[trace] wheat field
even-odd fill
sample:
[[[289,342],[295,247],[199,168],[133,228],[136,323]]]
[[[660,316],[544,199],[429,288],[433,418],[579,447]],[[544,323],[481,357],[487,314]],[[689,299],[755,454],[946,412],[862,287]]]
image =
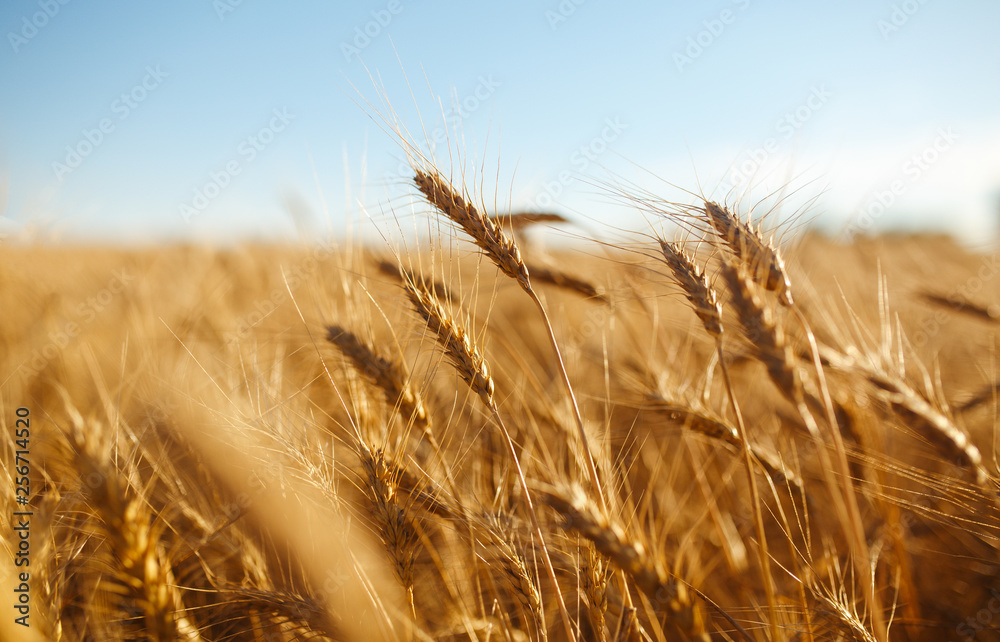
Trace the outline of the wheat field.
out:
[[[417,162],[409,180],[413,207],[435,232],[419,242],[375,244],[333,240],[313,245],[167,246],[143,249],[5,244],[0,250],[2,414],[4,425],[4,585],[13,591],[0,630],[8,640],[1000,640],[1000,510],[996,453],[996,329],[1000,315],[996,257],[965,250],[944,236],[864,236],[845,243],[807,232],[777,240],[746,203],[693,199],[684,205],[628,194],[637,209],[679,225],[677,234],[639,229],[633,241],[612,246],[592,239],[549,250],[533,241],[536,226],[561,225],[557,216],[489,215],[474,187],[433,164]]]

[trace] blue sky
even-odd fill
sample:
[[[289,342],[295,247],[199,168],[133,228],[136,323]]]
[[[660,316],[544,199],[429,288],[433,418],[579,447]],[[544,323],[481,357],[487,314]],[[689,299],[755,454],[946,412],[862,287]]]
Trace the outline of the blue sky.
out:
[[[4,233],[132,242],[294,237],[297,232],[290,210],[312,213],[316,230],[408,216],[400,145],[377,124],[382,91],[419,142],[447,130],[448,140],[434,151],[446,167],[452,163],[445,144],[486,175],[486,201],[519,208],[557,209],[593,226],[643,223],[602,185],[614,180],[629,181],[672,200],[690,198],[669,184],[721,199],[727,191],[756,198],[783,187],[795,190],[786,214],[807,203],[818,224],[834,232],[909,228],[944,229],[975,243],[994,236],[1000,215],[1000,8],[996,1],[843,1],[836,3],[747,0],[700,2],[513,1],[504,3],[381,1],[268,3],[258,0],[103,1],[11,0],[0,5],[0,84],[0,179]]]

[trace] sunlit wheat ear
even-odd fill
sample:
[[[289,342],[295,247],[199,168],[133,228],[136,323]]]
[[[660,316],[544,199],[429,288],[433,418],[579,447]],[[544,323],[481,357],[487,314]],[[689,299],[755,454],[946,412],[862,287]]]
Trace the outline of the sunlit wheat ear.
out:
[[[486,216],[453,188],[435,169],[426,170],[416,169],[414,182],[427,201],[469,235],[477,246],[488,256],[505,275],[516,280],[527,291],[531,290],[528,271],[522,259],[517,245],[503,233],[496,220]]]
[[[395,575],[406,592],[412,615],[416,617],[414,610],[414,564],[418,537],[406,506],[398,501],[397,484],[392,468],[387,462],[381,449],[374,450],[362,445],[360,454],[366,485],[364,489],[371,505],[379,535],[392,562]]]
[[[910,386],[898,379],[875,375],[869,379],[901,415],[918,418],[914,425],[920,428],[920,432],[945,455],[952,458],[971,475],[977,484],[988,491],[996,499],[997,487],[990,483],[990,475],[983,465],[981,452],[969,439],[968,435],[946,414],[933,406]]]
[[[408,275],[415,279],[420,285],[422,289],[432,292],[440,299],[450,302],[458,301],[459,297],[452,292],[450,288],[440,281],[427,279],[423,274],[411,274]],[[407,276],[398,264],[387,260],[382,260],[377,262],[376,267],[380,272],[401,282],[405,281]]]
[[[735,257],[746,266],[752,278],[767,290],[775,292],[782,303],[789,306],[793,304],[791,284],[780,253],[771,241],[765,240],[761,232],[741,220],[724,207],[706,200],[704,210],[705,216],[719,237],[729,248]]]
[[[563,517],[565,526],[593,543],[594,547],[628,575],[636,585],[670,614],[670,622],[686,638],[708,642],[709,638],[701,610],[687,586],[671,575],[666,564],[655,555],[648,552],[642,544],[632,541],[621,526],[604,515],[600,508],[593,503],[579,487],[571,487],[544,493],[544,501]]]
[[[241,587],[231,587],[224,592],[231,599],[225,606],[233,612],[229,615],[224,610],[222,620],[229,616],[234,620],[250,612],[265,614],[281,622],[281,626],[297,639],[314,639],[318,636],[339,638],[344,636],[344,632],[340,630],[335,619],[316,601],[311,597],[298,595],[286,590],[269,590]],[[180,639],[197,640],[205,639],[199,636]]]
[[[564,626],[568,634],[573,637],[571,620],[562,595],[557,576],[545,543],[544,533],[531,499],[531,492],[520,463],[516,447],[500,416],[494,397],[494,384],[487,363],[471,338],[462,326],[437,299],[433,294],[422,287],[419,281],[406,274],[404,287],[416,311],[424,320],[428,328],[432,332],[461,377],[480,398],[491,412],[506,442],[523,494],[523,498],[541,549],[541,556],[555,592]]]
[[[515,598],[525,611],[531,615],[536,626],[544,626],[541,597],[533,575],[529,570],[529,564],[522,553],[514,535],[514,531],[493,516],[488,521],[486,530],[496,552],[506,580],[512,589]]]
[[[581,547],[580,556],[581,592],[585,596],[592,627],[600,640],[606,640],[606,620],[605,616],[608,609],[608,583],[611,576],[611,568],[607,558],[597,551],[592,542],[587,542]]]
[[[743,264],[732,261],[723,261],[722,274],[726,282],[732,298],[732,307],[736,313],[748,342],[750,350],[759,361],[764,364],[771,379],[783,394],[796,403],[804,399],[802,383],[792,352],[781,326],[777,321],[772,311],[759,296],[756,283],[752,278]]]
[[[486,361],[465,329],[450,313],[431,292],[427,290],[416,280],[407,275],[404,284],[407,295],[418,314],[423,318],[428,328],[433,334],[460,376],[480,398],[490,410],[495,411],[494,384]]]
[[[703,270],[697,266],[692,258],[678,244],[658,239],[662,255],[676,282],[681,288],[709,335],[717,339],[722,336],[721,309],[716,291],[710,284]]]
[[[929,291],[921,291],[920,295],[924,300],[933,305],[958,313],[962,313],[982,321],[996,323],[1000,320],[1000,310],[995,306],[988,306],[977,303],[963,296],[952,294],[941,294]]]
[[[550,341],[556,356],[560,374],[566,387],[573,411],[587,471],[596,495],[604,505],[607,501],[602,486],[577,399],[547,312],[530,282],[528,270],[514,241],[507,237],[494,220],[486,216],[459,194],[433,168],[429,170],[415,169],[415,180],[418,188],[428,201],[468,234],[482,251],[495,263],[502,273],[518,282],[535,304],[543,318]]]
[[[370,382],[382,390],[387,402],[398,410],[404,421],[412,420],[428,434],[430,431],[430,419],[420,396],[410,385],[408,377],[398,364],[375,353],[373,349],[356,335],[340,326],[332,325],[327,327],[327,340],[338,348],[359,373]]]
[[[859,642],[876,642],[877,639],[868,628],[858,612],[858,606],[844,588],[846,582],[837,556],[828,554],[825,559],[833,561],[827,565],[826,573],[829,577],[822,581],[811,570],[805,577],[804,587],[808,592],[808,602],[814,626],[814,634],[818,634],[816,639],[831,640],[853,640]]]
[[[170,569],[159,546],[158,530],[153,523],[149,508],[141,498],[133,496],[121,474],[94,440],[103,433],[84,420],[74,407],[66,408],[72,421],[67,435],[74,451],[77,466],[85,479],[99,482],[90,486],[90,502],[103,524],[103,529],[110,543],[116,565],[111,571],[107,590],[117,595],[123,612],[140,608],[145,633],[154,641],[178,640],[179,628],[191,628],[182,618],[178,621],[175,617],[175,605],[180,603]]]
[[[894,411],[912,428],[927,440],[944,455],[955,462],[968,473],[975,483],[987,491],[996,502],[997,488],[983,464],[982,454],[976,445],[971,442],[967,434],[949,414],[946,408],[932,402],[931,397],[922,394],[905,380],[887,368],[878,366],[861,357],[857,350],[850,350],[845,354],[827,348],[823,354],[825,360],[834,368],[859,374],[869,381],[876,389],[876,394],[890,404]]]
[[[703,270],[678,245],[659,239],[661,253],[675,280],[682,290],[707,332],[714,340],[730,403],[738,428],[730,433],[722,432],[728,438],[736,437],[735,444],[742,449],[748,485],[754,509],[755,526],[757,530],[759,559],[766,586],[770,622],[772,637],[779,634],[777,615],[777,600],[770,570],[770,563],[763,514],[760,507],[760,499],[753,467],[757,450],[752,444],[740,409],[735,396],[723,349],[723,329],[721,317],[721,309],[716,291],[709,282]],[[773,467],[765,464],[764,468],[772,475]],[[714,433],[720,426],[716,424],[710,428]]]
[[[710,410],[688,401],[681,401],[668,398],[659,393],[648,395],[642,408],[664,415],[672,421],[713,440],[721,441],[737,448],[742,448],[742,440],[737,429],[726,420]],[[803,488],[803,482],[800,476],[781,462],[774,453],[755,444],[749,444],[750,451],[774,483],[792,485],[800,492]]]

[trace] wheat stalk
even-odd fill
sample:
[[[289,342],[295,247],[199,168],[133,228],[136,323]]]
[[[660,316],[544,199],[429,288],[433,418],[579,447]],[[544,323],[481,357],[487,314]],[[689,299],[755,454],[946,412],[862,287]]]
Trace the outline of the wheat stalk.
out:
[[[404,285],[412,304],[436,337],[454,367],[461,377],[479,397],[491,413],[503,436],[515,467],[526,507],[540,545],[544,562],[555,591],[564,625],[570,638],[575,639],[570,617],[565,605],[555,571],[545,543],[544,534],[533,504],[530,491],[512,438],[500,415],[494,399],[494,383],[487,364],[480,351],[462,325],[456,321],[431,292],[426,290],[408,274]]]
[[[490,258],[503,274],[515,280],[534,302],[543,320],[559,366],[559,371],[569,395],[588,474],[595,493],[605,508],[607,501],[604,494],[575,393],[563,360],[560,348],[546,310],[531,285],[529,274],[516,243],[507,237],[494,221],[485,215],[454,190],[450,184],[433,168],[427,170],[416,168],[414,179],[416,186],[430,203],[470,236],[475,244]]]
[[[749,276],[744,265],[734,261],[723,261],[722,271],[732,297],[732,303],[755,356],[764,364],[772,381],[794,405],[817,446],[827,485],[835,503],[835,508],[841,516],[841,524],[854,552],[854,563],[860,577],[868,577],[867,571],[871,563],[871,552],[868,546],[860,511],[853,487],[846,453],[830,396],[824,385],[824,401],[816,404],[826,411],[826,416],[831,428],[836,458],[836,467],[824,447],[824,442],[809,403],[813,397],[807,394],[791,349],[786,340],[781,326],[758,294],[756,282]],[[871,615],[875,633],[880,642],[887,640],[888,628],[882,612],[881,601],[873,582],[866,583],[866,599],[871,607]],[[804,318],[799,316],[809,339],[817,374],[822,385],[825,380],[816,341]],[[798,311],[789,298],[785,304]],[[839,474],[840,484],[834,477],[834,469]]]
[[[658,239],[662,255],[676,282],[681,288],[706,331],[713,339],[731,407],[738,426],[736,441],[741,450],[751,498],[758,541],[758,560],[764,582],[768,605],[769,621],[772,637],[777,638],[779,631],[777,616],[777,596],[770,568],[770,560],[759,492],[753,471],[755,459],[746,426],[736,399],[725,358],[720,304],[715,290],[708,281],[704,272],[679,245]]]

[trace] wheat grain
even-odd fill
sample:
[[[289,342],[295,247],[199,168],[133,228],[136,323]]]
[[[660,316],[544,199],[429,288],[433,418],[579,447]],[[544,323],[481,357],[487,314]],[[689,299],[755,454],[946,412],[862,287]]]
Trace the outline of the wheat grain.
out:
[[[361,445],[361,462],[365,477],[365,491],[371,504],[378,530],[388,555],[393,563],[393,571],[406,592],[413,617],[417,618],[414,609],[414,563],[418,538],[406,506],[398,501],[397,484],[392,468],[386,461],[382,449],[374,449]]]
[[[791,285],[782,257],[772,242],[765,240],[759,230],[742,221],[726,208],[710,201],[705,201],[704,209],[705,217],[709,221],[719,237],[730,249],[736,258],[746,266],[750,275],[765,289],[775,292],[782,303],[789,306],[793,304]]]
[[[596,549],[619,567],[661,608],[670,614],[672,623],[689,638],[708,641],[709,637],[704,627],[703,615],[684,584],[672,576],[667,565],[657,556],[652,555],[640,543],[631,541],[621,526],[602,515],[600,509],[591,502],[579,487],[574,487],[543,493],[544,500],[564,518],[564,526],[592,542]]]
[[[714,338],[722,337],[721,307],[715,290],[709,283],[703,270],[696,265],[693,259],[678,244],[658,239],[659,244],[664,261],[703,325],[707,333]]]
[[[580,568],[582,592],[586,599],[589,619],[598,640],[607,640],[605,616],[608,606],[608,581],[610,577],[610,569],[606,560],[601,554],[597,552],[592,543],[588,543],[581,548],[581,558]]]
[[[522,260],[518,246],[502,232],[496,221],[486,216],[453,189],[451,185],[435,170],[419,170],[415,172],[415,184],[427,201],[443,213],[471,237],[474,242],[495,264],[505,275],[516,280],[526,291],[531,289],[527,267]]]
[[[500,215],[496,215],[490,218],[495,221],[497,225],[503,229],[519,230],[526,227],[542,223],[567,223],[568,219],[559,214],[550,212],[515,212],[510,214]]]
[[[487,362],[465,329],[449,312],[434,294],[408,276],[404,284],[408,296],[416,311],[424,320],[460,376],[479,397],[490,410],[495,410],[494,392],[495,388]]]
[[[419,394],[409,385],[409,379],[400,366],[386,358],[379,355],[356,335],[340,326],[331,325],[327,327],[327,340],[336,346],[360,374],[364,376],[373,384],[382,390],[388,403],[399,410],[400,415],[406,420],[413,419],[428,435],[432,436],[430,419]]]
[[[143,614],[144,630],[153,640],[164,641],[180,639],[174,608],[180,601],[170,574],[170,567],[158,545],[160,529],[153,524],[147,507],[140,498],[131,497],[119,472],[108,463],[109,453],[102,453],[97,440],[102,438],[103,431],[85,421],[75,408],[69,407],[67,411],[71,419],[68,436],[75,455],[77,464],[85,479],[97,481],[91,485],[91,504],[99,515],[117,563],[111,578],[112,585],[117,584],[120,588],[111,592],[133,599]],[[127,611],[126,605],[120,605],[123,611]]]

